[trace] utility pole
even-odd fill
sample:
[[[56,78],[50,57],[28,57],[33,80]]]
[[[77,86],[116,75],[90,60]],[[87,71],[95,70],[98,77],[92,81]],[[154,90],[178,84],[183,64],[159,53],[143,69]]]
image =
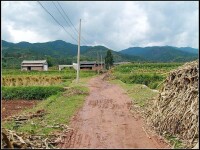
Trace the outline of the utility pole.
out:
[[[77,62],[77,74],[76,83],[80,82],[79,81],[79,77],[80,67],[80,45],[81,31],[81,18],[80,20],[79,30],[78,43],[78,49]]]
[[[102,52],[101,54],[101,71],[102,69]]]
[[[100,65],[99,53],[100,52],[97,52],[98,56],[97,54],[98,62],[98,75],[100,72],[100,67],[99,63]]]

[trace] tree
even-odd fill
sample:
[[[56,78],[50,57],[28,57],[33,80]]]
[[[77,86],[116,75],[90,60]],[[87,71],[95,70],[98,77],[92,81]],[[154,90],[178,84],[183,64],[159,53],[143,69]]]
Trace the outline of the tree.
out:
[[[46,58],[47,60],[48,66],[51,67],[53,66],[53,58],[51,56],[47,56]]]
[[[113,61],[114,63],[113,58],[113,54],[112,56],[111,50],[108,50],[105,58],[105,65],[106,69],[110,69],[111,67],[112,65],[113,67]]]

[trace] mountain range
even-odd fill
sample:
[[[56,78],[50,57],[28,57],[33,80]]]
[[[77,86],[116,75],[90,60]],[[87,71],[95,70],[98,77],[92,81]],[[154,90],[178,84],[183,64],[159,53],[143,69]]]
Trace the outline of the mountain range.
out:
[[[198,56],[198,49],[196,49],[189,47],[183,47],[177,48],[179,47],[165,46],[153,46],[151,47],[143,47],[145,48],[139,47],[133,47],[123,50],[120,51],[120,53],[129,55],[134,56],[138,56],[143,58],[148,61],[163,62],[183,62],[192,60],[197,58]]]
[[[9,42],[2,40],[2,67],[11,68],[20,68],[20,63],[24,60],[33,60],[46,59],[51,60],[53,65],[66,64],[71,64],[76,61],[77,57],[77,45],[72,44],[61,40],[52,41],[43,43],[35,43],[23,42],[15,43]],[[198,53],[199,53],[198,49],[193,48],[189,47],[181,47],[181,48],[169,46],[153,46],[151,47],[132,47],[116,52],[118,51],[111,50],[114,58],[115,63],[116,62],[128,61],[135,62],[142,62],[146,61],[151,62],[182,62],[191,61],[198,58]],[[81,46],[80,50],[81,56],[80,60],[92,61],[96,61],[96,60],[100,61],[101,55],[103,60],[105,59],[106,53],[109,48],[100,45],[98,46]]]

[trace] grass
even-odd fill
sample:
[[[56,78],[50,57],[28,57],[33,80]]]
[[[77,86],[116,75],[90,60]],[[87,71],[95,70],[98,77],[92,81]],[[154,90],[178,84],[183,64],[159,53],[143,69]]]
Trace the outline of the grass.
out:
[[[184,147],[183,143],[177,138],[175,136],[169,135],[166,134],[165,137],[170,143],[172,146],[173,144],[173,148],[176,149],[183,149]]]
[[[128,84],[121,82],[123,81],[117,80],[111,80],[110,82],[121,86],[127,93],[132,99],[134,103],[140,106],[140,107],[144,107],[147,104],[148,100],[149,100],[156,96],[159,93],[157,93],[153,91],[149,88],[144,86],[145,85],[137,84]]]
[[[37,106],[31,109],[23,111],[22,113],[26,114],[30,112],[36,112],[36,111],[44,109],[47,113],[44,117],[40,118],[35,118],[31,119],[23,125],[17,126],[15,122],[11,121],[3,123],[3,127],[7,128],[8,129],[13,129],[19,132],[23,132],[31,134],[42,134],[47,135],[62,129],[49,128],[47,125],[52,126],[50,125],[61,124],[68,124],[70,119],[77,111],[83,104],[86,96],[87,96],[88,92],[88,88],[81,85],[86,82],[82,81],[82,82],[77,85],[78,84],[71,83],[70,88],[66,91],[62,93],[59,93],[50,97],[47,99],[37,104]],[[68,94],[71,93],[73,94]]]
[[[80,71],[80,79],[78,85],[76,82],[76,71],[73,69],[66,69],[62,71],[54,70],[46,71],[48,72],[32,71],[28,72],[24,71],[9,69],[4,69],[2,74],[4,78],[8,78],[12,77],[14,82],[16,78],[36,78],[45,77],[50,78],[57,77],[61,77],[62,82],[58,86],[63,89],[65,87],[69,87],[63,93],[63,91],[56,93],[52,93],[55,94],[38,103],[34,108],[22,111],[20,114],[26,114],[30,112],[33,113],[39,110],[45,110],[46,114],[40,118],[33,118],[29,120],[25,123],[20,126],[13,121],[3,121],[2,127],[20,132],[23,132],[31,134],[43,134],[47,135],[62,129],[49,128],[47,125],[52,126],[56,124],[68,124],[70,119],[77,111],[82,106],[87,95],[89,91],[86,85],[86,83],[91,77],[96,75],[96,71]],[[46,86],[39,86],[42,88],[38,88],[37,84],[34,86],[18,86],[14,87],[13,85],[10,87],[3,87],[3,89],[8,89],[19,88],[22,94],[29,95],[26,91],[30,88],[33,93],[35,88],[38,93],[41,93],[45,88],[49,88],[53,87],[48,85]],[[13,96],[13,92],[9,92],[9,96]],[[20,93],[15,91],[15,96],[12,98],[17,98],[16,93]],[[2,93],[5,94],[5,91]]]
[[[5,100],[22,100],[20,99],[27,100],[41,100],[46,98],[52,95],[54,95],[65,90],[64,89],[62,86],[44,86],[46,87],[40,86],[25,86],[27,87],[21,86],[16,86],[14,87],[2,87],[2,99]]]
[[[120,65],[116,67],[113,68],[112,73],[114,77],[115,80],[112,80],[109,82],[119,85],[126,91],[128,95],[132,98],[133,102],[142,108],[146,106],[150,103],[150,100],[154,97],[158,95],[158,93],[150,89],[150,88],[154,89],[158,89],[162,88],[162,85],[164,80],[167,76],[170,71],[177,68],[177,67],[182,65],[182,63],[136,63],[134,64],[130,64]],[[165,139],[168,140],[172,147],[176,149],[180,149],[184,148],[184,146],[182,142],[177,138],[174,136],[165,134]],[[148,86],[149,87],[146,87],[140,84],[144,84]]]
[[[125,83],[130,84],[144,84],[152,89],[158,89],[160,88],[159,84],[160,85],[167,76],[167,75],[171,70],[175,69],[179,66],[183,64],[181,63],[130,63],[132,64],[127,64],[121,65],[114,67],[112,71],[115,78],[120,80]]]

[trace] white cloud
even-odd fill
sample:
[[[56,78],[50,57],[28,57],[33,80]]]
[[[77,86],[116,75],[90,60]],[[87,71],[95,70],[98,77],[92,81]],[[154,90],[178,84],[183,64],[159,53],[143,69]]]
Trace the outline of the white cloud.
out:
[[[82,35],[89,45],[103,45],[115,50],[119,50],[135,46],[171,45],[174,46],[189,46],[198,48],[199,25],[198,24],[198,2],[163,2],[149,2],[125,1],[116,2],[112,1],[96,2],[76,2],[62,1],[60,3],[68,15],[75,27],[78,29],[80,17],[82,20]],[[77,43],[49,16],[36,1],[13,1],[11,2],[2,2],[2,39],[12,42],[26,41],[31,42],[43,42],[61,39],[62,40],[75,44]],[[77,35],[74,34],[54,6],[51,1],[46,2],[42,1],[42,3],[65,28],[69,32],[77,39]],[[82,46],[86,44],[82,42]]]

